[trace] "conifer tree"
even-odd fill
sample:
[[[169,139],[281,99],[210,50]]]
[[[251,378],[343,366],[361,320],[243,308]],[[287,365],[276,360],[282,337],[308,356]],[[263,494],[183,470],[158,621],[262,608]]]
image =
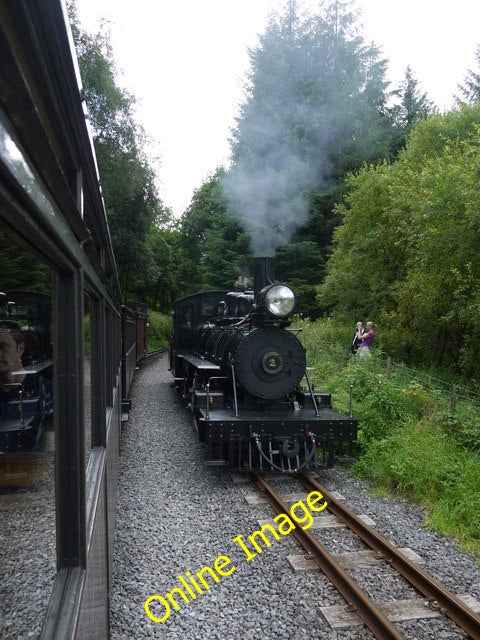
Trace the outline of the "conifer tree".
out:
[[[474,104],[479,102],[480,96],[480,45],[477,45],[475,57],[479,68],[477,71],[471,70],[468,71],[463,84],[458,86],[461,96],[457,98],[457,102],[465,102],[468,104]]]
[[[391,154],[393,157],[397,155],[398,151],[405,146],[405,142],[414,125],[419,121],[435,113],[436,109],[431,101],[429,100],[426,92],[422,92],[416,79],[409,65],[406,70],[404,79],[399,88],[393,92],[396,97],[400,98],[400,102],[390,109],[394,125],[394,134],[392,143]]]

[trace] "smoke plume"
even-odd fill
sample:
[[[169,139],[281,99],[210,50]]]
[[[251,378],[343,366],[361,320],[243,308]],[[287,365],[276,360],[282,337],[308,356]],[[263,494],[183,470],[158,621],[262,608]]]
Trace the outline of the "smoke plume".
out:
[[[293,14],[295,3],[291,3],[291,12],[271,25],[262,40],[262,46],[254,53],[249,95],[242,107],[234,133],[233,164],[222,180],[229,210],[251,236],[251,249],[255,256],[271,256],[277,248],[288,243],[295,231],[307,221],[312,193],[324,190],[331,175],[332,163],[350,150],[358,138],[358,121],[364,106],[370,117],[361,124],[370,137],[375,140],[375,120],[380,119],[378,107],[370,97],[371,105],[364,97],[369,95],[369,82],[378,83],[378,79],[365,75],[376,55],[376,50],[363,48],[361,37],[350,41],[342,27],[337,5],[332,3],[331,14],[304,23]]]

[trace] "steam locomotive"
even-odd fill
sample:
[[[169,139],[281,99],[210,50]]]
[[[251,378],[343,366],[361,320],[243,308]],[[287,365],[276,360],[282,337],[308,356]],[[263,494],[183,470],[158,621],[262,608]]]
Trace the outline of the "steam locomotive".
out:
[[[289,328],[295,304],[295,295],[287,285],[274,282],[274,263],[272,257],[255,258],[253,291],[238,285],[235,291],[205,291],[180,299],[173,306],[173,323],[170,347],[170,370],[186,404],[191,410],[200,441],[207,445],[207,465],[226,465],[233,470],[293,473],[321,466],[332,466],[336,452],[340,460],[353,459],[352,448],[357,435],[357,422],[353,417],[340,414],[332,409],[330,394],[315,390],[308,375],[305,350],[297,335],[298,331]]]

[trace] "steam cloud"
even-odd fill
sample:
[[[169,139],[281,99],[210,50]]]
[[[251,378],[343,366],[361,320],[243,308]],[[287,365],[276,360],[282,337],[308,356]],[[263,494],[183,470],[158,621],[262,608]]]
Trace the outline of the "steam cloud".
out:
[[[223,179],[223,187],[228,201],[229,209],[245,230],[250,233],[250,249],[255,256],[273,256],[275,249],[288,243],[296,229],[308,220],[309,208],[309,192],[327,174],[328,140],[324,133],[329,128],[325,126],[325,118],[318,129],[319,111],[312,113],[298,96],[286,96],[280,109],[268,121],[264,113],[252,114],[252,105],[247,123],[242,123],[249,148],[254,150],[236,161]],[[317,127],[311,125],[316,122]]]
[[[367,130],[373,140],[377,132],[377,106],[371,103],[369,95],[375,96],[382,78],[382,61],[376,68],[378,52],[375,47],[365,49],[362,39],[349,33],[351,14],[338,15],[338,3],[331,2],[324,16],[307,17],[306,22],[296,14],[296,3],[289,3],[286,14],[270,25],[261,54],[254,58],[253,72],[250,77],[250,92],[242,107],[234,134],[233,163],[223,180],[223,187],[230,211],[251,236],[251,249],[255,256],[271,256],[278,247],[287,244],[296,230],[307,221],[312,192],[327,189],[333,163]]]

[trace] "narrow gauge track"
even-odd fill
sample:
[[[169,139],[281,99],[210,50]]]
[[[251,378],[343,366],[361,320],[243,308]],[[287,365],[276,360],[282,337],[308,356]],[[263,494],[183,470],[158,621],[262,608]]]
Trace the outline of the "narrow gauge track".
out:
[[[148,358],[166,353],[168,352],[168,348],[163,348],[148,352],[145,354],[145,358]]]
[[[431,607],[437,609],[452,620],[474,640],[480,640],[480,617],[462,601],[395,547],[384,537],[351,511],[309,475],[301,474],[297,477],[307,491],[319,491],[327,503],[327,509],[360,538],[374,551],[376,559],[382,559],[399,573],[429,601]],[[381,640],[398,640],[405,638],[369,597],[353,580],[334,558],[311,534],[300,527],[296,527],[292,533],[304,549],[310,553],[319,567],[375,636]],[[257,474],[251,475],[277,514],[288,513],[289,508],[264,477]]]

